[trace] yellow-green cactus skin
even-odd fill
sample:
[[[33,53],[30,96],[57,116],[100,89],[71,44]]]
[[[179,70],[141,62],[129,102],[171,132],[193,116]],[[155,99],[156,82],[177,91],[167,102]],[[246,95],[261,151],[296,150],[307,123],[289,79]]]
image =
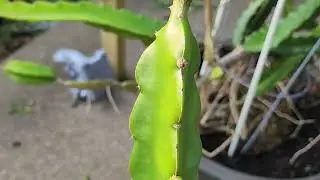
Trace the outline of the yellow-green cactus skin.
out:
[[[130,129],[134,142],[129,167],[132,180],[168,180],[176,177],[185,180],[196,180],[198,177],[198,166],[201,155],[201,143],[198,131],[198,120],[200,112],[200,100],[195,81],[195,75],[199,68],[200,62],[200,54],[196,39],[193,35],[188,20],[187,13],[190,2],[186,0],[174,0],[173,4],[170,8],[171,14],[167,24],[156,33],[156,39],[142,54],[136,67],[135,75],[140,91],[131,113],[130,120]]]

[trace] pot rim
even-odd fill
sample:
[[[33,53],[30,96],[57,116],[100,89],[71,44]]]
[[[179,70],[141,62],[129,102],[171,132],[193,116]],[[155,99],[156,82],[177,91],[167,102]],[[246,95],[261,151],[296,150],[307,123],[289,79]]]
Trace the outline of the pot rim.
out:
[[[207,176],[211,177],[218,178],[221,180],[320,180],[320,173],[314,175],[309,177],[295,178],[289,178],[279,179],[263,177],[252,175],[237,171],[221,164],[211,160],[205,157],[202,157],[199,167],[199,171]]]

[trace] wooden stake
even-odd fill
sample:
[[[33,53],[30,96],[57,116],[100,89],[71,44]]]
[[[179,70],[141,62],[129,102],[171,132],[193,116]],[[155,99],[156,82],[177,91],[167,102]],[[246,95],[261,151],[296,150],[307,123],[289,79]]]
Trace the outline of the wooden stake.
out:
[[[118,80],[125,80],[126,78],[126,66],[125,68],[126,62],[125,58],[126,50],[126,43],[124,39],[113,33],[112,33],[101,31],[101,36],[102,46],[107,54],[110,61],[110,64]],[[100,0],[100,3],[106,4],[110,4],[115,8],[123,8],[125,4],[125,0]]]

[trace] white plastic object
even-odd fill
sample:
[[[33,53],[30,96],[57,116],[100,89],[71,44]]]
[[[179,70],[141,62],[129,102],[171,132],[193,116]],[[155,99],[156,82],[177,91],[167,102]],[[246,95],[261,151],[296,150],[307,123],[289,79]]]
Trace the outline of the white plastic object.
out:
[[[81,52],[75,49],[61,48],[56,51],[53,55],[54,62],[64,64],[64,70],[68,75],[70,79],[81,82],[85,82],[89,80],[94,80],[111,78],[113,77],[113,73],[108,63],[108,60],[103,49],[99,49],[95,51],[93,55],[89,57],[85,55]],[[86,90],[74,88],[70,88],[69,91],[73,98],[76,99],[80,98],[85,99],[91,102],[93,102],[97,100],[105,94],[105,89],[97,90]]]

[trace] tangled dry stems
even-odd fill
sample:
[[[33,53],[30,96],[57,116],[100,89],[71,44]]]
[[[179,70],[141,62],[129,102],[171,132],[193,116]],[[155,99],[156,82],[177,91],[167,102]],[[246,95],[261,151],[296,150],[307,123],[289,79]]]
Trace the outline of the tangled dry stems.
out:
[[[214,90],[206,92],[217,92],[212,102],[208,102],[205,108],[205,112],[201,118],[200,123],[200,129],[207,129],[202,134],[211,133],[224,133],[231,136],[234,132],[232,128],[237,122],[239,118],[239,109],[243,104],[247,87],[243,82],[248,82],[249,80],[244,77],[250,78],[252,74],[252,69],[255,66],[250,66],[248,62],[246,66],[243,65],[246,63],[240,63],[248,59],[243,60],[238,59],[238,63],[236,63],[229,69],[227,69],[228,73],[223,83],[217,83],[216,86],[210,86]],[[286,99],[287,109],[283,109],[283,106],[276,109],[275,113],[272,117],[282,120],[288,121],[297,128],[292,133],[286,136],[280,137],[284,139],[288,137],[295,138],[303,126],[304,125],[314,123],[314,120],[310,119],[304,119],[301,114],[297,109],[294,104],[291,97],[287,95]],[[254,109],[260,109],[259,113],[251,113],[256,115],[254,116],[251,115],[250,119],[257,119],[257,121],[251,121],[247,126],[247,130],[240,136],[245,139],[250,130],[257,125],[253,123],[261,120],[261,114],[271,107],[270,97],[273,100],[275,96],[271,94],[261,97],[257,97],[253,105]],[[225,150],[230,143],[230,137],[221,144],[221,145],[211,152],[204,149],[203,152],[205,156],[212,158]],[[280,90],[284,87],[280,82],[279,86]],[[212,94],[206,94],[208,100]]]

